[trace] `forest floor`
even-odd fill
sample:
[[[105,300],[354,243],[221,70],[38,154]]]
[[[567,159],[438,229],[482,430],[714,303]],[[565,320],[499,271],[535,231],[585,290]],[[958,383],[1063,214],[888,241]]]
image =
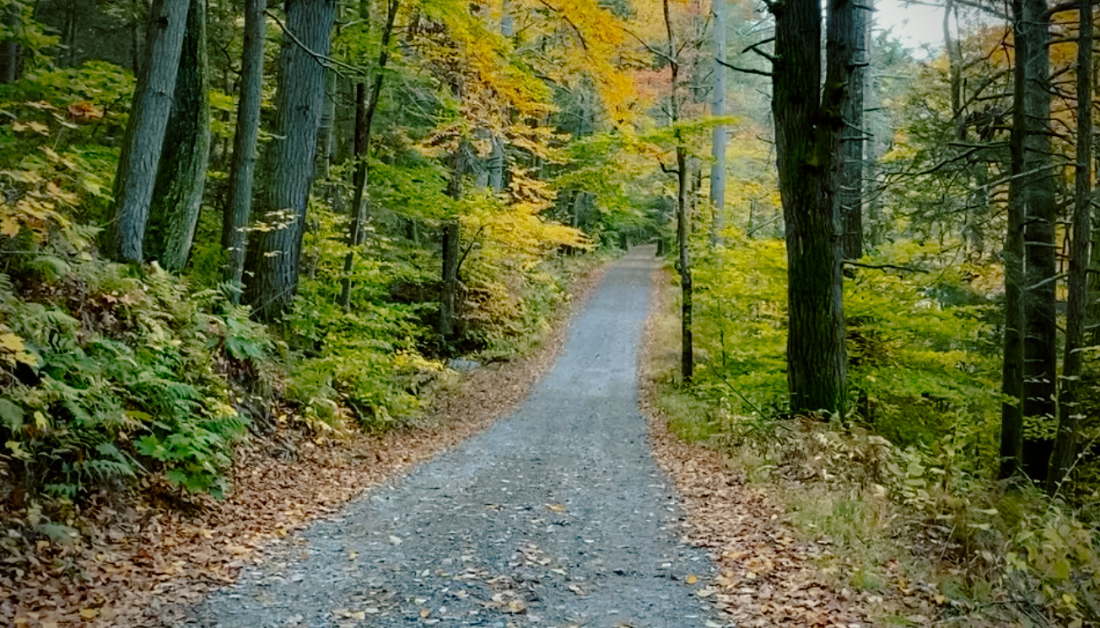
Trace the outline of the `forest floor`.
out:
[[[66,523],[74,540],[33,545],[19,558],[23,573],[0,579],[0,625],[32,628],[172,625],[212,590],[235,582],[242,570],[262,563],[279,543],[317,520],[337,514],[346,503],[488,428],[494,421],[516,407],[551,366],[566,342],[570,321],[601,280],[609,265],[604,263],[572,282],[569,304],[558,313],[551,332],[532,356],[485,366],[466,374],[458,385],[441,393],[430,414],[410,427],[379,436],[357,433],[341,439],[314,439],[290,429],[277,437],[240,448],[232,478],[233,492],[222,502],[204,496],[181,502],[161,483],[143,485],[140,500],[105,495]]]
[[[661,319],[671,309],[668,273],[655,273],[641,359],[641,386],[642,408],[648,422],[654,454],[661,468],[673,477],[685,516],[681,524],[683,536],[693,544],[706,548],[717,565],[718,576],[696,593],[712,601],[738,628],[824,627],[853,628],[873,625],[868,612],[867,593],[834,586],[817,568],[818,559],[830,551],[826,545],[803,540],[786,525],[784,509],[761,486],[751,486],[731,466],[722,452],[703,444],[684,442],[670,431],[667,418],[658,410],[656,364],[680,363],[678,350],[675,356],[658,356],[658,352],[670,350]]]
[[[424,626],[696,628],[786,626],[855,628],[869,625],[858,595],[831,587],[813,568],[821,547],[804,544],[783,526],[781,513],[760,489],[746,486],[714,450],[676,440],[654,409],[652,381],[638,374],[654,352],[654,317],[669,296],[654,287],[659,265],[652,247],[639,247],[615,264],[576,284],[572,325],[559,324],[552,339],[532,358],[476,370],[419,426],[377,438],[358,436],[342,442],[295,439],[289,461],[273,456],[270,444],[241,452],[232,495],[222,503],[204,499],[170,509],[158,504],[97,509],[100,525],[88,526],[79,550],[41,548],[40,569],[29,572],[0,604],[0,623],[5,625],[298,626]]]

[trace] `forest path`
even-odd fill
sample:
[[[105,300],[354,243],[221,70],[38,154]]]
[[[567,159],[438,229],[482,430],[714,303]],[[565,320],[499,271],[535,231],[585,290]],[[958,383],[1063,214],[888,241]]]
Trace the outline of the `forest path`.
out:
[[[255,628],[281,626],[437,626],[698,628],[709,624],[710,609],[684,582],[690,574],[710,574],[714,568],[704,552],[681,543],[678,531],[680,511],[669,478],[658,469],[650,453],[645,422],[638,409],[637,366],[652,277],[659,264],[653,247],[638,247],[614,265],[573,323],[567,345],[553,368],[516,412],[457,448],[352,502],[335,518],[317,523],[281,545],[264,565],[242,575],[239,584],[215,593],[193,611],[191,622],[205,626]]]

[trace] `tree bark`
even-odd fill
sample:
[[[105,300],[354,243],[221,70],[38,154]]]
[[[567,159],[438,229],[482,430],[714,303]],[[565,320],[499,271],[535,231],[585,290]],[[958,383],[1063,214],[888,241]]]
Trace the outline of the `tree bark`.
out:
[[[180,271],[187,262],[202,203],[210,148],[210,110],[208,92],[208,69],[206,43],[206,0],[190,0],[186,35],[183,43],[175,87],[174,100],[167,128],[151,205],[147,257],[158,260],[163,269]]]
[[[670,13],[669,0],[663,0],[662,4],[667,40],[667,61],[670,74],[670,122],[674,129],[675,152],[677,164],[675,172],[677,179],[677,240],[678,250],[677,265],[681,283],[681,375],[684,383],[691,383],[693,376],[694,359],[693,352],[692,309],[693,286],[690,261],[689,238],[690,233],[689,178],[687,147],[681,131],[677,126],[680,116],[680,58]]]
[[[841,133],[839,181],[835,192],[843,231],[841,242],[843,258],[855,260],[861,258],[864,252],[863,233],[863,181],[864,159],[864,75],[867,70],[867,61],[864,53],[866,29],[864,22],[867,12],[859,5],[851,11],[851,32],[852,60],[847,88],[842,101],[844,124]]]
[[[710,198],[712,213],[710,240],[712,247],[721,244],[721,232],[724,227],[724,218],[726,187],[726,159],[728,131],[723,125],[716,125],[712,132],[712,155],[713,159],[710,176]],[[712,114],[719,117],[726,115],[726,68],[722,63],[726,61],[726,25],[727,5],[726,0],[712,0],[714,54],[717,61],[714,70],[714,80],[712,104]]]
[[[390,41],[400,0],[388,0],[387,20],[382,34],[378,65],[368,104],[366,103],[365,84],[359,83],[356,88],[355,156],[357,160],[354,176],[354,197],[351,209],[351,220],[348,237],[349,251],[345,256],[340,303],[345,308],[350,307],[352,282],[351,278],[357,248],[362,244],[365,229],[366,213],[365,200],[369,176],[369,163],[372,134],[372,123],[380,98],[384,80],[386,66],[388,62]]]
[[[1028,58],[1029,37],[1019,35],[1025,29],[1024,0],[1012,0],[1015,61],[1013,68],[1014,96],[1013,120],[1010,139],[1011,173],[1005,242],[1002,260],[1005,270],[1005,317],[1002,393],[1006,399],[1002,404],[999,475],[1002,479],[1013,478],[1023,471],[1023,407],[1024,339],[1025,321],[1023,301],[1024,270],[1024,242],[1023,227],[1025,220],[1027,200],[1025,196],[1027,188],[1023,179],[1025,172],[1025,138],[1027,130],[1027,112],[1024,106],[1028,69],[1024,60]]]
[[[254,315],[261,320],[271,320],[279,316],[291,306],[298,285],[300,256],[320,121],[324,107],[325,67],[315,55],[328,56],[335,11],[335,0],[286,0],[286,28],[293,37],[285,31],[279,60],[278,85],[275,101],[276,115],[272,131],[275,138],[265,154],[263,189],[259,197],[259,207],[269,228],[259,232],[248,248],[245,267],[251,276],[244,293],[245,301],[253,306]]]
[[[439,334],[445,341],[455,336],[457,315],[458,270],[460,259],[461,225],[455,216],[443,224],[441,249],[442,265],[442,288],[440,302]],[[463,197],[463,180],[467,166],[466,160],[467,144],[465,139],[460,139],[451,158],[451,176],[447,186],[446,195],[457,201]],[[460,78],[456,78],[452,88],[456,101],[461,105],[463,98],[463,91]]]
[[[827,59],[825,83],[822,87],[820,38],[822,17],[817,0],[790,0],[770,6],[776,21],[775,61],[773,65],[773,113],[775,121],[778,174],[785,221],[788,261],[788,328],[787,357],[791,412],[844,413],[846,392],[846,356],[839,237],[839,219],[834,198],[839,169],[840,134],[843,126],[842,103],[854,52],[853,0],[832,0],[828,1]]]
[[[8,84],[13,83],[19,79],[22,62],[22,49],[19,39],[13,36],[0,42],[0,84]],[[22,18],[18,5],[11,5],[4,12],[3,18],[4,24],[11,32],[18,32]]]
[[[1022,103],[1024,111],[1023,163],[1025,203],[1024,233],[1025,259],[1024,334],[1023,415],[1048,420],[1055,418],[1057,344],[1056,339],[1055,278],[1057,273],[1054,229],[1057,213],[1053,173],[1050,161],[1051,147],[1049,72],[1049,19],[1046,0],[1022,0],[1024,17],[1015,41],[1025,40],[1026,79]],[[1048,470],[1049,458],[1043,456],[1045,448],[1024,445],[1024,468],[1032,479],[1043,482]]]
[[[242,279],[247,241],[247,228],[250,221],[261,109],[266,19],[264,15],[267,0],[245,0],[244,15],[245,19],[240,92],[237,110],[237,125],[235,130],[233,154],[229,177],[228,206],[224,209],[221,242],[227,256],[223,277],[229,285],[228,296],[233,303],[238,303],[242,292]]]
[[[1054,495],[1068,477],[1075,459],[1082,411],[1078,403],[1078,393],[1082,368],[1082,351],[1085,344],[1085,317],[1088,297],[1087,278],[1090,260],[1092,180],[1092,131],[1091,114],[1092,92],[1092,35],[1093,25],[1091,0],[1080,0],[1078,50],[1076,73],[1077,131],[1073,225],[1069,267],[1066,332],[1059,402],[1059,422],[1046,485],[1047,492]]]
[[[143,259],[143,247],[150,204],[170,113],[172,106],[182,44],[186,32],[187,16],[190,0],[155,0],[150,13],[150,24],[145,48],[149,55],[135,88],[130,118],[123,141],[119,164],[114,184],[114,199],[107,249],[108,255],[117,261],[140,263]]]

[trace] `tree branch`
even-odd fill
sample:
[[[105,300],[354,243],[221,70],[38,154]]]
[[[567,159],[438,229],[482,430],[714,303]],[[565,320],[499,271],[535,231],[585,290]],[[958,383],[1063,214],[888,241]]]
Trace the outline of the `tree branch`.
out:
[[[722,60],[715,58],[716,62],[732,70],[744,73],[770,77],[773,75],[769,72],[748,68],[744,68],[734,65]]]
[[[862,268],[884,270],[894,270],[927,274],[931,271],[915,267],[890,264],[868,264],[859,262],[852,260],[842,260],[842,265]]]

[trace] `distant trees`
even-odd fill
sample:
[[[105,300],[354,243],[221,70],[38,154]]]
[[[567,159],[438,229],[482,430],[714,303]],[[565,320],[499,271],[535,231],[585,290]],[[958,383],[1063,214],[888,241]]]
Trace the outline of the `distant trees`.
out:
[[[716,246],[721,240],[721,232],[724,226],[724,216],[726,196],[726,158],[728,131],[723,125],[717,125],[712,131],[712,162],[710,174],[710,197],[712,215],[711,228],[711,243]],[[711,12],[714,19],[712,33],[715,61],[711,113],[715,116],[724,116],[726,112],[727,86],[726,79],[726,60],[727,0],[712,0]]]

